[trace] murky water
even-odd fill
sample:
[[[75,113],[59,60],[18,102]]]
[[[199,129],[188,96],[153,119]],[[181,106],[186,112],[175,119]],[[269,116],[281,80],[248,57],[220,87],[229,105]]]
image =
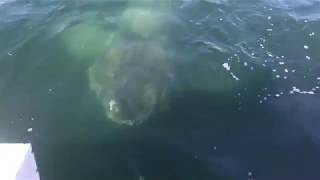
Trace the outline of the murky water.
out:
[[[314,0],[254,0],[236,1],[232,0],[68,0],[0,0],[0,142],[32,142],[41,179],[113,179],[117,180],[210,179],[318,179],[320,175],[318,171],[320,135],[318,131],[320,127],[320,54],[318,50],[320,46],[320,0]]]

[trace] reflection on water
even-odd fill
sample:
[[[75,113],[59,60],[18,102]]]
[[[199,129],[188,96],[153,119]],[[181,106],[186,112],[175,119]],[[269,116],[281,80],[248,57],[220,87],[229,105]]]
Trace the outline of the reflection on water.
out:
[[[315,179],[319,176],[317,165],[319,158],[319,120],[320,55],[318,51],[320,29],[317,0],[279,1],[185,0],[124,0],[118,1],[52,0],[0,1],[0,141],[5,142],[31,142],[42,179],[160,179]]]

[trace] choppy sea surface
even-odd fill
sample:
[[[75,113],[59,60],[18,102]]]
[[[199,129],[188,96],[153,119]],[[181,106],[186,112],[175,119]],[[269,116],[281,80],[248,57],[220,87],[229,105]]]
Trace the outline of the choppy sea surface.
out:
[[[202,180],[225,179],[288,180],[319,179],[320,141],[320,0],[314,0],[123,0],[0,0],[0,142],[28,142],[32,144],[41,179],[56,180],[86,179],[139,180]],[[132,126],[114,122],[106,115],[102,97],[96,94],[87,71],[105,57],[113,58],[120,62],[127,56],[155,59],[156,65],[170,74],[170,85],[163,83],[171,93],[166,97],[169,103],[160,104],[161,110],[155,111],[142,123]],[[116,44],[110,43],[114,37],[125,38],[125,43]],[[152,43],[135,47],[139,38]],[[124,47],[134,47],[132,51],[116,51]],[[134,62],[139,71],[147,67]],[[120,55],[110,57],[111,48]],[[131,78],[127,71],[123,71],[123,77]],[[106,67],[107,74],[114,69]]]

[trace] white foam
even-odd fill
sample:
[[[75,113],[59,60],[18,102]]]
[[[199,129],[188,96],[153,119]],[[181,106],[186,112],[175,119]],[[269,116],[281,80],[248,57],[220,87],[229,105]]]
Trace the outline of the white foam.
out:
[[[314,91],[307,91],[301,90],[298,88],[294,86],[292,87],[292,91],[289,91],[294,93],[295,92],[301,94],[307,94],[311,95],[315,94]]]
[[[227,63],[223,63],[222,66],[228,71],[230,71],[231,68],[229,64]]]
[[[316,33],[313,32],[309,33],[309,35],[310,37],[316,35],[314,34]]]
[[[231,76],[236,80],[238,80],[236,81],[240,80],[236,75],[235,76],[233,72],[230,72]]]

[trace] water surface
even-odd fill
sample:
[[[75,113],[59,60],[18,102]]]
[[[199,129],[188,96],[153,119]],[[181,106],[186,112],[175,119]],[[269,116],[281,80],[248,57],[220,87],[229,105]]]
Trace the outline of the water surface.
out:
[[[80,179],[150,180],[177,179],[259,179],[263,180],[278,179],[318,179],[320,175],[318,171],[320,135],[318,131],[320,114],[320,54],[318,50],[320,46],[320,0],[243,0],[172,0],[170,4],[146,5],[137,1],[115,0],[67,0],[0,0],[0,142],[32,142],[41,179],[59,180]],[[114,123],[106,114],[103,99],[92,91],[88,70],[105,57],[111,56],[108,49],[117,45],[111,43],[111,37],[122,38],[127,42],[120,47],[134,44],[142,39],[152,44],[148,51],[160,48],[170,56],[162,56],[171,63],[156,63],[166,68],[170,78],[165,84],[169,93],[165,102],[141,124],[133,126]],[[124,14],[134,8],[151,10],[151,20],[139,21],[139,25],[129,26],[135,18]],[[131,51],[141,53],[146,57],[143,49]],[[122,71],[125,77],[128,71]],[[123,21],[125,15],[129,20]]]

